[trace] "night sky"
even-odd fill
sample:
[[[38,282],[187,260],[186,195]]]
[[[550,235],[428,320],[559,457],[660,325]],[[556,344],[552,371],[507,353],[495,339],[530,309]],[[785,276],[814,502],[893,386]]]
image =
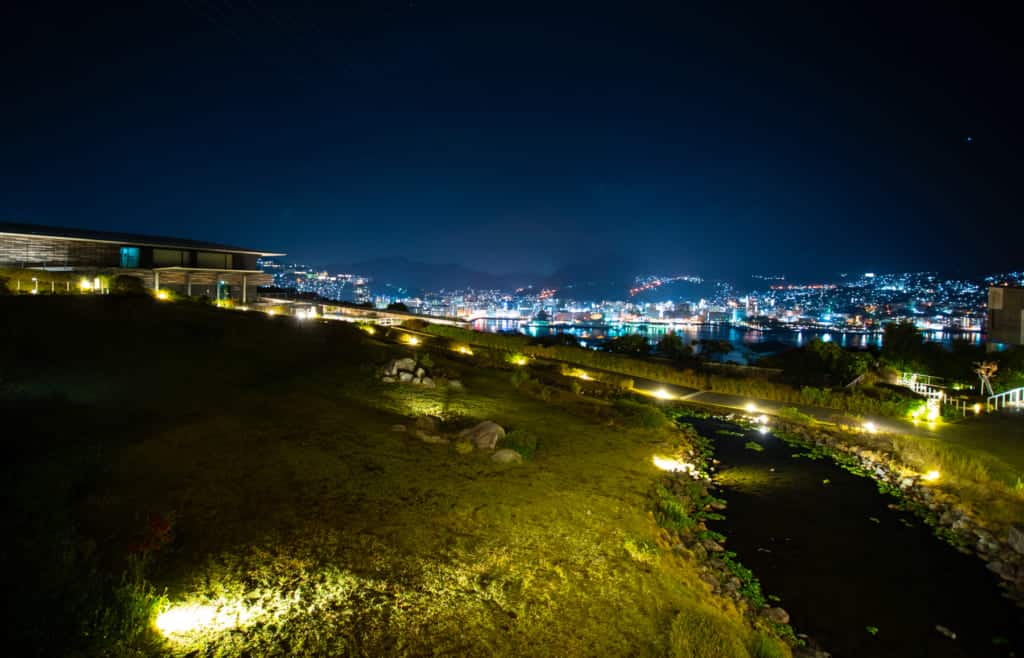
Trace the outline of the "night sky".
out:
[[[398,255],[432,263],[456,263],[494,273],[551,272],[566,265],[626,258],[648,272],[717,275],[782,272],[795,276],[826,276],[841,271],[928,269],[967,274],[1024,267],[1022,207],[1022,51],[1015,17],[939,9],[935,3],[863,9],[860,3],[827,3],[832,9],[771,3],[696,9],[654,2],[364,2],[326,9],[300,2],[273,6],[247,0],[183,0],[132,9],[16,2],[0,10],[3,91],[0,172],[0,219],[198,238],[286,252],[301,263],[347,263]]]

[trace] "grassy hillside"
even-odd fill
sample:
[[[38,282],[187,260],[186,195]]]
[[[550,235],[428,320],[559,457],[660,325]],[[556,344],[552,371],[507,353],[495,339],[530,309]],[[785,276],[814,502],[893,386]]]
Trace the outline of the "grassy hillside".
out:
[[[0,392],[7,429],[4,433],[7,535],[3,586],[17,606],[8,620],[12,642],[41,654],[88,655],[380,655],[384,654],[776,656],[789,651],[744,620],[735,602],[711,595],[690,552],[671,548],[671,539],[654,521],[652,495],[660,476],[651,457],[679,443],[679,432],[670,426],[643,427],[607,403],[560,392],[546,402],[512,387],[508,371],[477,368],[453,355],[433,354],[434,371],[462,381],[464,390],[381,384],[376,373],[390,358],[412,353],[340,324],[308,323],[197,306],[108,298],[0,298]],[[462,455],[453,445],[428,444],[392,427],[424,413],[440,416],[451,431],[485,419],[539,438],[534,457],[519,466],[497,465],[481,450]]]

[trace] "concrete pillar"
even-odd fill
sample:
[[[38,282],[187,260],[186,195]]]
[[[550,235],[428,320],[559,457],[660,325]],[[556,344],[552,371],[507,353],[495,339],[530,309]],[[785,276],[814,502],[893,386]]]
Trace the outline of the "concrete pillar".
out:
[[[243,304],[247,303],[247,275],[243,275],[242,280],[242,302]]]
[[[191,273],[186,273],[187,296],[192,297],[192,277]]]
[[[160,287],[160,275],[159,271],[154,271],[154,290],[159,291]]]
[[[220,284],[219,273],[215,273],[214,281],[216,294],[216,301],[219,302],[221,301],[221,293]]]

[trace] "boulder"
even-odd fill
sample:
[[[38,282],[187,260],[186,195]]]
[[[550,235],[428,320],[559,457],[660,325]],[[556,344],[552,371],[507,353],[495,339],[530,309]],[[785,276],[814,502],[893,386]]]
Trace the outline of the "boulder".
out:
[[[426,373],[425,369],[421,367],[417,367],[414,372],[417,378],[423,378]]]
[[[405,383],[413,381],[413,373],[406,371],[400,371],[398,377],[399,377],[399,381]]]
[[[499,425],[491,421],[484,421],[473,427],[460,432],[459,437],[470,441],[479,449],[492,450],[496,447],[497,442],[505,437],[505,430]]]
[[[790,619],[788,612],[781,608],[777,607],[767,607],[761,610],[761,616],[769,622],[777,624],[788,624]]]
[[[706,538],[701,540],[701,545],[709,552],[721,552],[725,549],[717,542],[710,538]]]
[[[396,378],[394,376],[386,375],[381,378],[381,382],[388,383],[392,383],[396,382]]]
[[[462,454],[468,454],[474,450],[474,446],[469,440],[465,439],[460,439],[455,442],[454,447],[457,453]]]
[[[448,387],[454,390],[463,390],[464,387],[460,380],[455,379],[448,382]]]
[[[448,443],[448,440],[443,437],[440,430],[441,422],[439,418],[432,416],[420,416],[416,418],[411,431],[412,435],[424,442],[429,443]]]
[[[437,434],[441,425],[441,419],[435,416],[423,415],[416,418],[413,425],[415,430],[418,430],[433,434]]]
[[[433,379],[429,377],[424,377],[420,380],[420,384],[428,388],[435,388],[435,383]]]
[[[1014,526],[1009,527],[1007,540],[1012,549],[1019,554],[1024,555],[1024,531]]]
[[[498,463],[505,464],[522,463],[522,456],[514,450],[506,448],[496,451],[492,456],[492,460]]]
[[[408,372],[412,372],[416,369],[416,364],[415,360],[409,357],[393,360],[392,363],[394,368],[392,372],[398,372],[403,371]]]

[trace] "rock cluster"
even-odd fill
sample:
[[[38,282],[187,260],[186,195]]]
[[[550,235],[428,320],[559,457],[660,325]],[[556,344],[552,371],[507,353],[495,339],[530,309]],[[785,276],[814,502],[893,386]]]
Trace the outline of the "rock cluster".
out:
[[[484,421],[472,427],[462,430],[452,437],[446,435],[442,428],[442,419],[433,416],[425,415],[416,418],[406,430],[406,425],[392,425],[393,431],[406,431],[416,438],[426,443],[437,444],[446,444],[454,442],[454,449],[461,454],[466,454],[475,450],[493,451],[492,460],[501,464],[522,464],[523,458],[519,452],[508,448],[496,450],[498,442],[506,437],[505,429],[492,421]]]
[[[387,383],[409,383],[430,388],[435,387],[435,382],[424,367],[417,364],[416,360],[410,357],[391,360],[385,368],[381,376],[381,381]]]

